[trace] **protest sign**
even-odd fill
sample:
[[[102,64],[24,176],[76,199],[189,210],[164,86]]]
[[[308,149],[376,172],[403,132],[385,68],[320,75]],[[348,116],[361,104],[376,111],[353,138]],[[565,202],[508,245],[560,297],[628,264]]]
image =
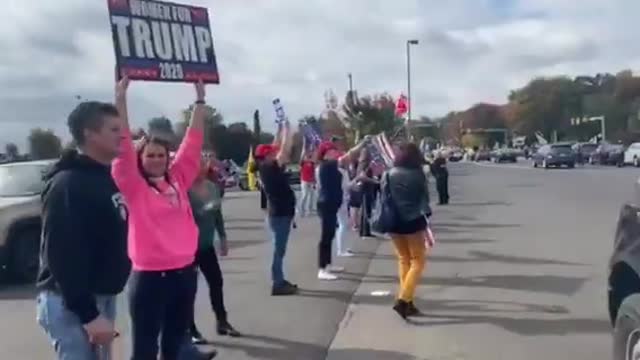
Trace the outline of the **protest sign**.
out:
[[[288,120],[285,114],[284,109],[281,102],[279,98],[277,98],[272,101],[276,115],[276,123],[280,124]]]
[[[134,80],[162,81],[167,82],[195,82],[201,79],[206,83],[220,83],[207,8],[157,1],[129,0],[107,0],[114,44],[118,74]]]

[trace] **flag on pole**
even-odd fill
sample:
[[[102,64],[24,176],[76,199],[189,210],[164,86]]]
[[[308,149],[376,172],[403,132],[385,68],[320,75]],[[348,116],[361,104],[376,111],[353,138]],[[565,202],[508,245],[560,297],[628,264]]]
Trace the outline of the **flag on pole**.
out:
[[[396,103],[395,115],[397,118],[401,118],[405,117],[408,113],[409,108],[408,101],[408,97],[403,94],[402,93]]]
[[[276,123],[281,124],[286,121],[287,121],[287,118],[282,104],[279,98],[277,98],[272,101],[276,115]]]
[[[256,191],[257,189],[257,179],[254,171],[252,171],[255,167],[255,159],[253,155],[253,150],[251,147],[249,150],[249,155],[247,163],[247,176],[248,186],[251,191]]]
[[[322,138],[316,128],[315,128],[310,124],[306,122],[301,122],[300,126],[302,131],[303,138],[306,152],[310,152],[318,148],[319,144],[322,142]]]

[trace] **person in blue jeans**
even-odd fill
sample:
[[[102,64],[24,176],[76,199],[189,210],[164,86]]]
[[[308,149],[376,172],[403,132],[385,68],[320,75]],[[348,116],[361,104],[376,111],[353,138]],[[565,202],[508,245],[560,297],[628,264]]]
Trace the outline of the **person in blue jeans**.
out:
[[[256,147],[255,155],[258,165],[260,180],[267,202],[267,223],[274,246],[271,270],[272,280],[272,296],[292,295],[298,293],[298,287],[285,279],[283,264],[290,232],[295,212],[296,201],[294,193],[289,184],[289,180],[285,171],[290,159],[291,147],[291,134],[288,122],[285,123],[273,144],[262,144]]]
[[[129,276],[131,265],[127,253],[127,211],[123,199],[110,174],[110,162],[118,155],[120,139],[120,121],[118,111],[114,105],[97,102],[83,102],[68,117],[68,125],[73,138],[81,151],[69,151],[64,154],[45,178],[45,185],[42,195],[42,224],[40,266],[37,278],[37,321],[48,336],[59,360],[109,360],[112,340],[118,335],[115,327],[116,309],[116,297],[123,289]]]

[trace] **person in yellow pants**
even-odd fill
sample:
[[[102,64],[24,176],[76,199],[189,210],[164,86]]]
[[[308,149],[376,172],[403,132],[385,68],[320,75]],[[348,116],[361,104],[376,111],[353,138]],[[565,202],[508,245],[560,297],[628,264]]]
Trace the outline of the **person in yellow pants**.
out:
[[[425,267],[425,260],[427,253],[424,237],[424,231],[420,231],[410,234],[393,234],[391,235],[398,261],[399,288],[396,305],[394,309],[403,317],[418,315],[420,313],[414,304],[414,298],[415,290],[421,279],[422,274]]]
[[[382,177],[382,188],[388,190],[397,215],[395,222],[389,232],[393,242],[398,259],[399,267],[399,290],[396,302],[393,308],[403,319],[420,313],[414,304],[414,293],[424,270],[427,247],[425,243],[428,218],[431,214],[426,176],[423,170],[424,160],[417,146],[411,142],[399,146],[396,155],[394,166]]]

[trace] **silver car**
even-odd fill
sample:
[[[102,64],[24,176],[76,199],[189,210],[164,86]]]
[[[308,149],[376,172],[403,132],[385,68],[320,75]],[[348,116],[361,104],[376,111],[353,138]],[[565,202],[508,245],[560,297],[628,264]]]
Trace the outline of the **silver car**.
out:
[[[19,162],[0,165],[0,265],[3,275],[8,275],[13,280],[24,282],[30,282],[35,280],[38,272],[41,223],[41,204],[40,195],[44,185],[43,177],[48,172],[55,160],[44,160],[40,161]]]

